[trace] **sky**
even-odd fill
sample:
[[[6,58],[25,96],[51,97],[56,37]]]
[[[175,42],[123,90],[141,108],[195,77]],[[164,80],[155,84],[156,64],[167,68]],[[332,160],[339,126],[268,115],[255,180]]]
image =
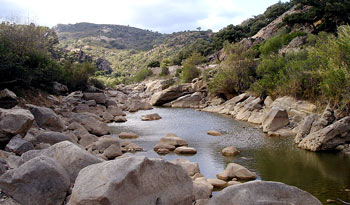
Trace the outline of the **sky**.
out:
[[[104,24],[109,24],[128,25],[139,28],[166,33],[188,30],[196,30],[199,26],[203,30],[212,29],[210,30],[217,31],[230,24],[238,24],[251,17],[262,13],[271,5],[278,2],[278,0],[0,0],[0,19],[14,21],[22,23],[34,22],[34,23],[51,27],[59,23],[63,24],[85,22]]]

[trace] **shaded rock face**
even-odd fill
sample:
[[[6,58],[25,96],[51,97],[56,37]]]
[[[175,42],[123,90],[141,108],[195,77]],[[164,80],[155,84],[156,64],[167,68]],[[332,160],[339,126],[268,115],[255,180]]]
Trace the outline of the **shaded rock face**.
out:
[[[0,91],[0,108],[4,108],[8,109],[12,108],[18,104],[18,98],[15,93],[7,89],[5,89]]]
[[[162,91],[156,93],[152,95],[150,102],[150,104],[155,106],[159,106],[172,101],[182,96],[193,93],[193,92],[190,86],[188,85],[175,85],[173,86],[168,88]]]
[[[99,71],[104,71],[108,74],[111,74],[113,71],[111,67],[110,66],[110,62],[107,60],[102,58],[98,58],[96,61],[96,66]]]
[[[19,202],[23,204],[34,204],[61,205],[65,199],[70,183],[69,176],[61,165],[51,158],[41,156],[30,160],[19,167],[8,171],[0,177],[0,187],[3,192],[12,197]]]
[[[82,97],[83,97],[83,93],[80,91],[76,91],[71,93],[70,94],[62,99],[63,102],[70,104],[75,104],[81,101]]]
[[[171,106],[177,108],[198,108],[200,107],[200,103],[202,99],[202,96],[200,92],[196,92],[196,93],[186,95],[179,98],[171,102]]]
[[[8,144],[6,145],[5,150],[11,152],[15,153],[19,155],[21,155],[26,152],[30,150],[33,150],[34,148],[33,144],[21,138],[20,135],[16,135],[16,136],[12,138]]]
[[[66,141],[66,140],[70,141],[70,138],[68,136],[58,132],[46,131],[48,132],[43,132],[36,137],[37,144],[38,143],[47,143],[52,145],[57,143],[59,142]]]
[[[49,157],[53,159],[59,163],[66,171],[72,183],[74,182],[80,170],[87,166],[94,164],[99,163],[103,161],[72,143],[68,141],[64,141],[56,144],[46,149],[42,150],[35,150],[29,151],[23,154],[21,158],[22,158],[23,163],[35,157],[40,156],[44,156]]]
[[[27,110],[17,108],[9,109],[1,109],[0,107],[0,142],[9,140],[9,138],[15,135],[19,134],[23,136],[30,128],[32,125],[34,120],[34,116]]]
[[[94,101],[98,104],[105,104],[106,102],[107,97],[106,96],[104,93],[99,93],[95,92],[93,93],[84,93],[83,96],[85,100],[96,100]]]
[[[289,186],[285,184],[277,182],[259,181],[254,181],[228,187],[223,190],[216,195],[208,201],[207,205],[226,205],[245,204],[249,205],[262,204],[283,204],[318,205],[322,204],[320,201],[310,194],[293,186]]]
[[[31,113],[34,115],[36,123],[37,123],[39,127],[40,127],[54,131],[62,131],[65,127],[62,121],[54,111],[49,108],[36,106],[34,105],[27,105],[29,108]]]
[[[263,124],[262,122],[263,127],[263,131],[266,132],[271,131],[275,131],[279,129],[284,127],[289,124],[289,121],[288,114],[286,111],[286,110],[275,107],[273,107],[266,115],[263,120]]]
[[[348,116],[324,128],[317,131],[311,133],[301,140],[299,144],[298,143],[298,147],[312,151],[319,151],[334,150],[338,145],[343,144],[346,142],[350,141],[350,117]]]
[[[57,82],[53,82],[53,88],[56,93],[64,93],[69,91],[69,90],[67,86]]]
[[[131,204],[135,205],[152,204],[181,204],[188,205],[192,204],[193,196],[192,197],[193,185],[190,178],[182,167],[160,159],[149,159],[145,157],[127,157],[92,165],[81,170],[74,186],[70,200],[68,204],[72,205],[95,204]]]
[[[307,116],[301,125],[300,129],[299,129],[297,134],[294,140],[294,141],[296,144],[300,143],[303,138],[307,136],[310,132],[312,127],[312,124],[316,121],[318,117],[317,114],[312,114],[308,116]]]

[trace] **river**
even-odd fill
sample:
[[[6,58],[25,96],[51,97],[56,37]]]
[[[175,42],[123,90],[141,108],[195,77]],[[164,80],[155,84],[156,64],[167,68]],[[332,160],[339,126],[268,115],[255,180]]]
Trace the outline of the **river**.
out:
[[[216,178],[216,174],[224,170],[227,164],[233,162],[244,166],[258,175],[260,180],[277,181],[292,185],[309,192],[325,203],[327,199],[335,199],[339,198],[345,201],[350,201],[350,192],[346,192],[345,189],[350,189],[350,156],[336,153],[315,153],[299,149],[293,145],[293,138],[279,137],[268,137],[259,129],[248,123],[237,121],[228,116],[212,113],[201,112],[192,109],[174,108],[156,108],[152,110],[140,111],[133,113],[128,113],[127,118],[128,121],[124,123],[115,123],[111,124],[112,134],[117,135],[121,132],[133,132],[141,136],[137,139],[120,141],[132,141],[144,148],[144,152],[139,152],[135,154],[150,157],[171,160],[179,158],[184,158],[199,164],[201,172],[206,178]],[[172,153],[167,155],[159,155],[153,151],[153,146],[163,137],[169,133],[174,133],[180,137],[188,141],[189,146],[197,149],[197,154],[189,156],[177,155]],[[235,146],[241,152],[238,156],[232,157],[225,157],[220,154],[221,150],[228,146]],[[141,116],[149,113],[158,113],[163,119],[154,121],[141,121]],[[222,136],[210,136],[206,133],[210,130],[216,130],[226,133]],[[128,155],[134,155],[129,152]]]

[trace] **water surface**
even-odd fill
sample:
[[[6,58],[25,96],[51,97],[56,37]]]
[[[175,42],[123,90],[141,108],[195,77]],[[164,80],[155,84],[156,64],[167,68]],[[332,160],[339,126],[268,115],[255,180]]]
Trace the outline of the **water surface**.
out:
[[[184,158],[198,163],[202,174],[207,178],[216,178],[216,174],[224,170],[227,164],[233,162],[240,164],[259,175],[258,179],[281,182],[298,187],[311,193],[325,203],[327,199],[335,199],[339,198],[346,201],[350,201],[350,192],[346,192],[345,189],[350,189],[350,156],[334,153],[316,153],[303,150],[296,148],[293,143],[293,138],[278,137],[276,138],[267,137],[261,130],[248,123],[237,121],[228,116],[212,113],[200,112],[192,109],[158,108],[151,110],[128,114],[126,123],[118,123],[112,124],[112,132],[116,135],[124,131],[137,133],[141,137],[134,140],[122,140],[125,141],[132,141],[144,148],[145,151],[136,153],[138,155],[161,158],[169,160],[180,158]],[[153,147],[159,140],[159,139],[169,133],[174,133],[180,137],[188,141],[189,146],[197,149],[197,154],[189,156],[177,155],[172,153],[164,156],[158,154],[153,151]],[[223,157],[220,152],[226,146],[234,146],[241,151],[240,155],[233,157]],[[141,121],[141,116],[149,113],[158,113],[163,119],[154,121]],[[210,136],[206,133],[210,130],[216,130],[226,133],[222,136]]]

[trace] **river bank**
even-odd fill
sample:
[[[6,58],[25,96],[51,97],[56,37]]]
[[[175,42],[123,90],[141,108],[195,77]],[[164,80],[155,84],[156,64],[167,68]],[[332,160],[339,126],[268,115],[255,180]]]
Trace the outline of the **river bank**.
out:
[[[152,109],[150,102],[160,102],[154,98],[165,97],[170,101],[177,100],[175,106],[183,106],[181,100],[191,97],[186,101],[192,103],[194,98],[199,105],[205,102],[198,95],[206,94],[199,85],[194,89],[200,82],[198,81],[191,85],[176,85],[169,88],[160,82],[151,82],[152,86],[147,86],[143,84],[124,86],[119,86],[114,90],[107,90],[103,91],[92,87],[87,92],[73,92],[68,95],[56,96],[40,93],[31,101],[18,97],[9,90],[2,91],[3,104],[9,107],[1,109],[0,128],[2,145],[5,149],[0,152],[2,161],[0,183],[2,192],[23,204],[43,203],[48,204],[81,204],[89,200],[95,203],[101,203],[105,200],[115,203],[124,203],[129,200],[136,204],[147,204],[161,200],[162,204],[168,202],[187,204],[196,203],[211,203],[216,200],[225,198],[228,191],[222,192],[208,201],[214,187],[219,186],[223,187],[234,184],[240,184],[236,180],[241,181],[249,175],[252,180],[257,177],[254,172],[258,170],[253,167],[249,170],[242,166],[231,162],[220,167],[221,171],[226,170],[231,166],[239,168],[239,172],[231,171],[233,181],[219,181],[211,174],[206,174],[206,170],[211,170],[205,166],[201,167],[203,174],[198,170],[192,173],[192,168],[198,166],[195,162],[158,160],[135,156],[127,157],[126,152],[134,152],[142,149],[151,150],[147,146],[143,147],[133,142],[134,138],[144,139],[142,135],[124,133],[123,140],[112,136],[108,123],[115,122],[119,123],[128,122],[128,116],[133,112]],[[284,200],[291,202],[310,200],[317,204],[317,200],[307,193],[299,191],[286,185],[272,184],[262,182],[261,187],[267,186],[283,195],[283,190],[292,190]],[[204,152],[192,139],[185,140],[180,137],[189,137],[178,130],[186,132],[192,128],[185,129],[181,126],[175,133],[179,137],[161,137],[158,142],[168,143],[174,140],[195,148],[200,158]],[[118,200],[116,192],[130,189],[134,191],[131,198],[130,192]],[[110,180],[118,184],[123,184],[120,189],[112,190],[108,184]],[[270,197],[271,202],[275,200],[269,193],[264,193],[268,195],[257,195],[253,200],[259,201],[259,197]],[[147,184],[132,185],[135,178],[139,181],[147,180]],[[172,130],[167,131],[163,125],[157,128],[164,131],[164,135],[170,134]],[[161,174],[162,178],[153,179],[154,171]],[[159,189],[165,185],[171,184],[171,190]],[[144,121],[157,125],[162,119],[158,121]],[[96,189],[103,182],[103,191]],[[256,183],[260,186],[260,182],[249,182],[241,185]],[[18,190],[19,184],[25,185],[23,189]],[[159,144],[163,147],[169,148],[169,144]],[[213,99],[204,103],[212,103],[218,99]],[[49,173],[39,177],[36,173]],[[59,181],[64,181],[62,185],[56,186]],[[144,194],[153,196],[144,199]],[[212,120],[208,119],[208,126],[202,125],[207,128]],[[163,92],[168,93],[169,89],[171,95],[159,93]],[[27,194],[26,190],[31,190],[31,194]],[[222,100],[219,104],[226,105]],[[149,190],[149,185],[155,189]],[[129,167],[125,171],[122,167]],[[170,191],[175,194],[169,196]],[[244,129],[250,130],[247,125]],[[172,153],[168,156],[177,156]],[[178,170],[173,172],[167,169]],[[168,124],[174,124],[172,120]],[[246,151],[241,147],[243,153]],[[244,176],[239,175],[244,172]],[[136,193],[139,197],[135,198]]]

